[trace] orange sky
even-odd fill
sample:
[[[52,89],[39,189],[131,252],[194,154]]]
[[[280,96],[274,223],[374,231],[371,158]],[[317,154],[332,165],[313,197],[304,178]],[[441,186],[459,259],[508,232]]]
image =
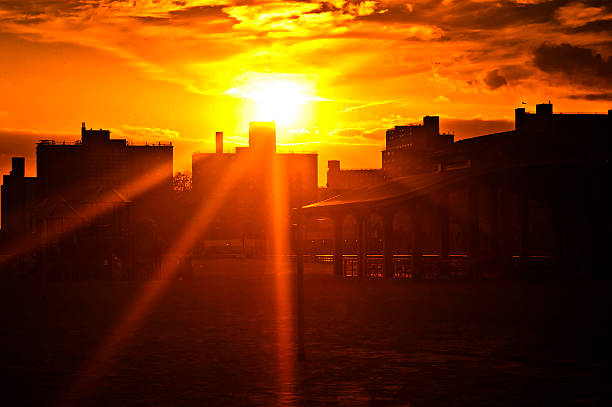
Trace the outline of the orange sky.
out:
[[[516,0],[367,1],[157,0],[102,1],[80,0],[0,0],[0,170],[6,173],[11,155],[27,155],[29,174],[34,174],[34,142],[39,138],[78,139],[81,120],[96,128],[110,128],[114,137],[126,137],[135,142],[173,141],[175,148],[175,170],[189,169],[193,151],[213,149],[214,131],[225,131],[227,149],[247,142],[248,121],[268,118],[277,112],[279,150],[319,151],[320,184],[324,184],[327,159],[341,159],[343,167],[379,167],[385,129],[394,125],[419,122],[424,115],[441,115],[441,129],[455,132],[457,139],[512,128],[513,109],[525,101],[531,109],[535,103],[552,100],[556,111],[607,111],[612,105],[612,3],[606,1]]]

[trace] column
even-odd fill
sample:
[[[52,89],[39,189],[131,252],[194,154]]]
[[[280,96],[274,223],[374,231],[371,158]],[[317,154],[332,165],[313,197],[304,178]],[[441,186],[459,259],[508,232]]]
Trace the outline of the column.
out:
[[[412,208],[411,214],[412,226],[412,249],[413,271],[413,278],[420,279],[423,277],[422,272],[422,250],[421,243],[422,213],[423,206],[419,203],[415,203]]]
[[[499,246],[499,267],[502,267],[502,271],[507,274],[511,271],[512,263],[513,231],[512,223],[513,215],[512,196],[507,190],[500,190],[499,206],[500,218],[501,218],[499,236],[498,242]]]
[[[561,205],[563,204],[558,200],[552,203],[553,207],[552,209],[553,243],[553,266],[554,272],[558,275],[562,275],[563,273],[565,245],[565,217]]]
[[[520,263],[521,273],[525,272],[528,263],[529,253],[529,235],[530,231],[529,224],[529,195],[527,186],[523,185],[520,190],[519,203],[519,219],[520,241]],[[527,179],[522,181],[526,183]]]
[[[467,221],[468,241],[468,254],[470,262],[469,269],[469,275],[473,278],[478,276],[480,272],[480,250],[479,245],[480,225],[479,202],[479,188],[475,185],[471,185],[468,190],[468,217]]]
[[[358,268],[359,278],[364,279],[368,277],[367,268],[367,216],[363,215],[357,215],[356,218],[357,222],[358,234],[358,245],[359,249],[358,258]]]
[[[335,248],[334,253],[334,276],[339,277],[344,277],[343,262],[343,251],[344,247],[343,230],[343,222],[344,218],[342,215],[338,215],[332,218],[334,223],[334,244]]]
[[[489,254],[488,258],[487,267],[493,268],[489,271],[497,273],[501,263],[500,258],[500,251],[499,220],[499,191],[497,187],[493,185],[489,187],[489,222],[490,226],[489,247]]]
[[[383,217],[384,233],[383,243],[384,269],[383,273],[385,279],[392,279],[394,275],[393,250],[393,211],[391,214],[387,214]]]
[[[439,264],[441,275],[448,275],[450,272],[449,264],[450,244],[450,226],[449,203],[449,193],[445,191],[441,194],[439,202],[439,216],[440,238],[440,253]]]

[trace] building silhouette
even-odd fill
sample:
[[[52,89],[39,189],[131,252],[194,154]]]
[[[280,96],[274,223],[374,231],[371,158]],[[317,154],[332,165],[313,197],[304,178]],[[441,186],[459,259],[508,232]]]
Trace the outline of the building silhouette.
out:
[[[194,153],[192,157],[193,193],[195,202],[213,201],[219,203],[219,209],[206,234],[209,238],[240,237],[264,238],[270,234],[269,227],[275,210],[288,211],[293,208],[317,201],[318,192],[317,173],[317,163],[318,155],[314,153],[276,153],[276,131],[274,122],[249,122],[249,147],[237,147],[234,153],[223,153],[223,141],[221,132],[216,133],[216,153]],[[282,202],[282,208],[273,209],[278,202]]]
[[[59,143],[53,140],[42,140],[36,145],[37,177],[24,177],[25,162],[22,157],[13,157],[13,169],[10,174],[4,176],[2,188],[2,240],[11,243],[21,262],[28,261],[37,268],[43,268],[50,278],[66,279],[92,278],[105,279],[116,278],[117,268],[121,269],[121,279],[135,272],[133,253],[134,227],[144,221],[164,225],[163,203],[169,201],[172,187],[173,148],[171,144],[131,145],[124,139],[111,139],[109,130],[86,129],[84,122],[81,131],[81,139],[73,143]]]
[[[447,134],[439,134],[439,116],[424,116],[422,125],[397,126],[386,131],[386,147],[382,154],[382,168],[387,179],[408,175],[431,172],[436,169],[436,163],[432,156],[435,152],[447,149],[453,144],[454,136]]]
[[[381,169],[343,170],[337,160],[328,161],[328,199],[317,202],[317,153],[277,153],[274,122],[250,122],[248,147],[237,147],[233,153],[224,153],[222,132],[215,133],[216,152],[192,154],[192,190],[172,192],[172,144],[134,145],[123,139],[112,139],[108,130],[87,129],[83,123],[80,140],[71,144],[42,139],[37,145],[37,177],[25,177],[25,158],[13,157],[11,173],[2,177],[2,257],[8,256],[17,270],[44,270],[43,275],[59,279],[97,278],[102,279],[149,277],[161,269],[161,253],[191,224],[203,224],[202,239],[252,239],[265,243],[280,227],[289,229],[291,208],[302,208],[300,224],[311,226],[312,251],[334,251],[335,274],[370,278],[383,277],[422,278],[531,272],[535,265],[581,275],[603,270],[611,220],[607,190],[610,180],[612,110],[606,114],[554,113],[552,103],[543,103],[532,114],[523,108],[515,109],[515,130],[455,141],[453,135],[439,134],[439,117],[425,116],[421,125],[397,126],[387,131]],[[171,253],[178,257],[199,254],[197,249],[183,249],[189,253]],[[332,224],[323,225],[322,218],[331,218]]]
[[[398,143],[400,147],[416,150],[400,157],[407,162],[383,167],[387,180],[380,184],[354,190],[302,208],[303,225],[308,225],[308,219],[330,218],[333,222],[335,271],[338,276],[357,276],[361,278],[423,278],[463,276],[481,277],[486,276],[540,275],[606,276],[607,264],[606,249],[612,224],[608,187],[612,178],[610,163],[612,156],[612,110],[605,114],[554,114],[552,103],[537,104],[535,113],[527,113],[524,108],[515,109],[515,129],[454,142],[448,138],[433,145],[424,142],[420,157],[413,156],[417,149],[409,141]],[[410,132],[404,132],[399,138],[410,137]],[[395,143],[395,137],[388,137],[386,141]],[[397,127],[387,134],[395,136]],[[438,136],[435,129],[428,137]]]
[[[327,187],[325,193],[327,198],[350,190],[362,188],[378,184],[384,182],[384,172],[380,169],[341,169],[339,160],[328,160],[327,179]]]
[[[605,160],[609,155],[612,142],[606,135],[610,133],[612,117],[611,110],[607,114],[587,113],[553,113],[553,106],[550,102],[536,105],[536,110],[532,113],[526,112],[525,108],[515,108],[515,130],[490,134],[461,140],[437,151],[432,157],[436,165],[451,168],[470,166],[501,166],[526,164],[549,161],[582,162]]]
[[[42,196],[61,194],[70,199],[72,194],[81,193],[80,186],[90,186],[114,188],[130,199],[134,198],[129,183],[139,177],[156,175],[159,179],[149,192],[168,192],[172,187],[173,146],[169,144],[133,145],[128,144],[126,139],[111,139],[109,130],[86,129],[84,122],[81,131],[81,140],[74,143],[58,143],[52,140],[41,140],[36,146],[37,168],[37,178]]]
[[[3,183],[1,187],[1,229],[3,234],[10,235],[21,235],[29,231],[31,223],[31,210],[36,202],[38,194],[37,185],[37,178],[33,177],[25,177],[25,157],[12,157],[12,169],[8,175],[3,175]]]
[[[452,146],[454,141],[454,135],[439,133],[439,116],[424,116],[422,124],[397,126],[386,131],[385,148],[382,152],[382,169],[340,169],[340,160],[328,160],[327,191],[324,192],[324,196],[329,197],[348,191],[375,185],[394,178],[398,177],[435,171],[438,164],[438,152],[446,150]]]

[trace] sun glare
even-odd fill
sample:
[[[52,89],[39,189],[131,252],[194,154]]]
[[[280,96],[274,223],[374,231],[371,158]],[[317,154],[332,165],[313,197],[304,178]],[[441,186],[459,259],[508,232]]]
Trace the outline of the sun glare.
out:
[[[242,97],[248,99],[255,103],[255,108],[253,120],[266,121],[275,121],[278,123],[287,125],[295,122],[299,117],[304,105],[310,101],[317,100],[312,94],[311,87],[304,83],[287,79],[275,78],[270,79],[256,80],[252,80],[244,85],[237,88],[232,88],[226,92],[228,95]]]

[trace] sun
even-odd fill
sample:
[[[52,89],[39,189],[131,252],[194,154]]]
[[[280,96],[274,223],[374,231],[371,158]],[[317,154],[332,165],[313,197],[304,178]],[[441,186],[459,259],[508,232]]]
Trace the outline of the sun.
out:
[[[312,95],[312,86],[305,82],[282,78],[276,78],[253,78],[243,85],[238,87],[234,87],[225,92],[232,96],[238,96],[252,101],[255,105],[252,120],[263,121],[275,121],[279,124],[289,125],[298,120],[305,104],[309,102],[318,99]]]
[[[309,99],[305,93],[304,87],[298,83],[285,80],[273,80],[257,84],[251,96],[256,105],[256,120],[273,120],[282,123],[290,123],[296,120],[303,106]]]

